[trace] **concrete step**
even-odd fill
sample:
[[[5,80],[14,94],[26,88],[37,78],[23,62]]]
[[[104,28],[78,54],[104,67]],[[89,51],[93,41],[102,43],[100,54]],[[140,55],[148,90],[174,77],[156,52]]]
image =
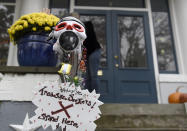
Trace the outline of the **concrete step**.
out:
[[[113,128],[106,128],[104,129],[98,129],[95,131],[187,131],[187,129],[185,128],[117,128],[119,129]]]
[[[187,118],[185,106],[184,104],[105,104],[100,107],[102,114],[101,118],[96,121],[97,127],[96,131],[187,131]],[[29,113],[29,117],[33,116],[35,115],[34,110],[37,108],[30,102],[21,102],[5,101],[1,101],[0,104],[0,131],[9,131],[12,129],[8,126],[11,124],[22,124],[26,113]],[[45,129],[41,128],[40,129],[36,131],[44,131],[44,130]],[[53,129],[49,128],[45,130],[46,131],[50,131]]]
[[[98,125],[97,131],[101,131],[99,130],[106,131],[137,131],[168,131],[175,131],[173,130],[180,131],[187,130],[187,116],[185,106],[184,104],[105,104],[100,108],[102,113],[102,114],[101,118],[96,121],[97,127]]]

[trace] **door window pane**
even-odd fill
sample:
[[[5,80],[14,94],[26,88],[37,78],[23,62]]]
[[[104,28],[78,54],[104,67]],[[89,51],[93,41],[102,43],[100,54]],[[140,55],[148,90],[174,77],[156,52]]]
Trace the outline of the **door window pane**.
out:
[[[0,65],[6,65],[8,56],[9,42],[9,36],[7,32],[7,29],[12,25],[14,13],[14,8],[16,7],[8,5],[4,5],[0,3]]]
[[[107,59],[106,44],[106,25],[105,27],[106,23],[106,19],[105,16],[100,16],[90,15],[92,16],[86,15],[81,15],[80,18],[80,20],[84,22],[87,21],[91,21],[93,24],[97,39],[100,44],[102,48],[101,51],[100,66],[101,67],[106,67],[107,65]]]
[[[98,6],[96,7],[100,6],[101,8],[101,6],[110,7],[122,7],[137,8],[145,8],[145,4],[144,0],[97,0],[91,1],[93,0],[76,0],[75,3],[75,5],[82,6]]]
[[[144,34],[143,19],[142,17],[130,16],[118,16],[118,31],[119,35],[120,51],[120,62],[121,68],[130,67],[146,67],[147,65],[146,56],[146,52]]]
[[[175,53],[173,37],[171,23],[169,14],[168,1],[166,0],[156,0],[158,1],[153,0],[151,1],[152,9],[152,14],[154,27],[155,39],[157,51],[158,62],[159,66],[159,70],[161,73],[168,72],[177,72],[177,65]]]

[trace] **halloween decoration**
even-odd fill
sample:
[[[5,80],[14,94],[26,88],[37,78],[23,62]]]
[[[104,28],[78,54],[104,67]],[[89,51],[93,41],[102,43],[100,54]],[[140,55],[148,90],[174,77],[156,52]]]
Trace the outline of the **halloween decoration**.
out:
[[[11,127],[17,131],[34,131],[40,127],[40,124],[39,126],[35,126],[31,124],[30,123],[29,116],[28,118],[28,114],[27,112],[23,125],[12,125],[11,123],[10,127]]]
[[[179,89],[184,87],[181,86],[177,88],[175,93],[170,94],[168,98],[168,102],[171,103],[183,103],[187,102],[187,93],[183,93],[179,92]]]
[[[83,23],[79,20],[73,17],[69,16],[64,18],[59,21],[53,31],[49,34],[50,39],[53,38],[57,39],[57,40],[53,47],[53,50],[57,52],[62,55],[64,53],[69,53],[73,52],[78,55],[78,59],[79,61],[81,60],[82,48],[83,42],[86,38],[85,28]]]
[[[32,118],[28,119],[28,115],[23,125],[11,125],[11,127],[19,131],[33,131],[37,128],[41,126],[46,130],[50,125],[53,130],[60,129],[64,131],[93,131],[96,129],[96,125],[94,121],[100,118],[100,113],[99,106],[103,104],[103,102],[99,101],[100,94],[96,94],[94,89],[91,93],[87,90],[82,89],[83,77],[77,72],[86,72],[85,66],[86,56],[87,51],[83,46],[83,42],[86,38],[85,29],[83,23],[77,19],[73,17],[65,17],[58,22],[53,31],[49,35],[49,39],[46,41],[57,40],[53,46],[53,50],[60,55],[64,56],[61,62],[61,67],[59,71],[60,79],[55,81],[51,81],[39,82],[33,90],[33,98],[32,103],[38,107],[35,111],[35,114]],[[72,75],[72,69],[73,65],[75,68],[75,75]]]
[[[59,84],[56,82],[52,82],[46,81],[48,82],[40,82],[34,89],[34,95],[33,104],[37,106],[37,108],[35,111],[36,115],[34,116],[30,119],[32,123],[36,126],[41,126],[45,129],[51,126],[53,131],[60,128],[64,131],[93,131],[96,129],[96,125],[94,121],[100,118],[100,114],[101,114],[99,107],[99,106],[103,104],[102,102],[98,100],[100,94],[96,94],[94,89],[94,91],[90,93],[88,90],[82,90],[79,85],[78,87],[73,83],[68,82]],[[76,77],[75,80],[79,80]]]
[[[86,51],[83,47],[83,42],[86,38],[85,28],[83,23],[75,17],[69,16],[70,17],[66,17],[60,20],[54,28],[54,30],[49,34],[49,38],[48,40],[52,39],[56,39],[56,43],[54,44],[53,49],[62,59],[59,61],[64,63],[62,66],[60,72],[59,70],[59,74],[61,71],[61,77],[67,77],[62,79],[66,79],[66,78],[70,79],[68,80],[73,79],[68,76],[74,77],[78,75],[78,72],[80,75],[80,72],[85,72],[85,63],[86,57],[85,53]],[[71,72],[67,73],[62,74],[63,71],[62,70],[64,67],[64,65],[68,65],[68,64],[72,65]]]

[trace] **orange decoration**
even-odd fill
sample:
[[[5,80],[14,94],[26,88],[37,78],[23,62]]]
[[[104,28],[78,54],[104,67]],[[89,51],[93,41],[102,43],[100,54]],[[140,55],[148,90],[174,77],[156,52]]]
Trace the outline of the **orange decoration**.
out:
[[[85,65],[86,59],[87,49],[85,48],[83,48],[82,55],[82,61],[81,59],[79,67],[82,72],[86,72],[86,63]]]
[[[85,64],[86,63],[82,60],[81,59],[80,66],[84,66]]]
[[[187,102],[187,93],[183,93],[179,92],[179,89],[183,87],[178,87],[176,90],[176,92],[169,95],[168,100],[169,103],[183,103]]]

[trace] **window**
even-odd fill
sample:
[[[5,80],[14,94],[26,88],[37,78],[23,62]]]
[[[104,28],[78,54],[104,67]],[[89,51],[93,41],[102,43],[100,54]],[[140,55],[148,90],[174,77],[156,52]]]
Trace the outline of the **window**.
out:
[[[171,22],[170,17],[168,4],[168,0],[151,0],[152,13],[153,19],[154,28],[155,38],[157,53],[159,68],[160,73],[178,73],[176,57],[175,52],[173,36],[172,31]]]
[[[144,26],[144,21],[143,17],[139,16],[118,16],[118,29],[120,45],[120,60],[121,68],[146,68],[147,66],[147,57],[146,46]]]
[[[104,7],[102,6],[109,7],[122,7],[137,8],[145,8],[145,5],[144,0],[94,0],[94,2],[91,0],[76,0],[75,3],[76,6],[100,6]]]
[[[80,16],[80,20],[84,22],[89,21],[91,21],[92,22],[94,27],[94,32],[95,30],[97,39],[100,44],[102,48],[101,51],[100,66],[101,67],[107,67],[107,56],[106,41],[106,17],[104,15],[100,15],[94,14],[96,15],[92,15],[86,14],[88,15],[82,15]]]
[[[49,4],[51,11],[51,13],[56,16],[60,18],[61,18],[68,15],[69,11],[70,0],[50,0],[50,6]]]
[[[0,0],[0,66],[6,65],[7,63],[8,54],[9,44],[9,36],[7,32],[7,29],[12,25],[15,7],[15,0],[10,0],[4,1],[6,0]]]

